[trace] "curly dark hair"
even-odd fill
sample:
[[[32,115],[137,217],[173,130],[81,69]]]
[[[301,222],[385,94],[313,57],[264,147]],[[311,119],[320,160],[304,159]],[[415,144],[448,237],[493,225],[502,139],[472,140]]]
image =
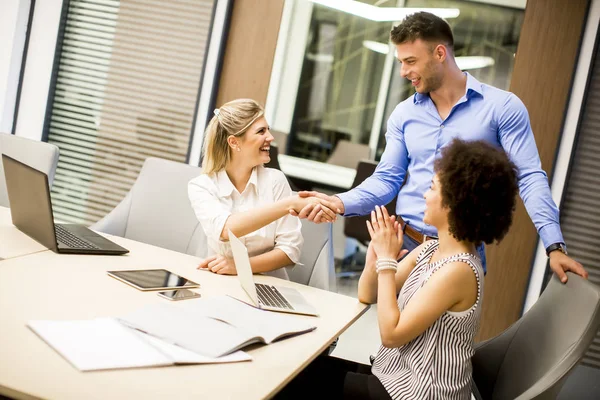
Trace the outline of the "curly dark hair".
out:
[[[443,148],[441,157],[435,161],[434,170],[438,177],[441,187],[442,205],[448,207],[449,232],[458,240],[476,243],[484,242],[488,244],[502,240],[508,231],[512,221],[512,216],[515,209],[518,190],[517,177],[517,169],[505,152],[484,141],[466,141],[455,138],[449,145]]]
[[[392,28],[390,35],[390,39],[395,45],[407,42],[414,42],[417,38],[429,42],[441,42],[453,50],[454,40],[452,30],[448,23],[443,19],[433,14],[426,12],[418,12],[408,16],[398,25]]]

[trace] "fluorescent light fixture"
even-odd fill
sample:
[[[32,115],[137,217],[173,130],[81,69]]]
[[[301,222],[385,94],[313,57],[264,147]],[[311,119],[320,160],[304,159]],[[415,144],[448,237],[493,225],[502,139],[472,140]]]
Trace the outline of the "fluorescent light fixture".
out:
[[[457,65],[461,70],[465,70],[482,68],[494,65],[495,61],[493,58],[484,56],[462,56],[455,58]]]
[[[367,40],[366,40],[364,41],[363,42],[363,46],[369,49],[378,53],[384,54],[388,54],[389,50],[389,45],[379,42]]]
[[[316,62],[328,63],[332,63],[334,61],[334,57],[332,54],[314,53],[307,53],[306,56],[307,59]]]
[[[458,67],[462,70],[476,69],[491,66],[495,64],[495,60],[493,58],[484,56],[460,56],[455,58]],[[389,46],[387,44],[375,41],[365,40],[363,42],[363,46],[368,49],[382,54],[388,54],[389,50]],[[396,51],[394,56],[397,56]]]
[[[309,0],[320,5],[341,11],[346,13],[378,22],[390,22],[401,21],[408,15],[417,12],[425,11],[446,19],[459,17],[460,10],[456,8],[410,8],[388,7],[379,7],[353,0]]]

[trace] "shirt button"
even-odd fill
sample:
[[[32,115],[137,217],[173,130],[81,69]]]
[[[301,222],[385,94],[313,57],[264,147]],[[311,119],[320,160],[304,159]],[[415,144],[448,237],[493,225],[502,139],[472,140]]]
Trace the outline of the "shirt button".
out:
[[[444,127],[443,123],[441,126],[440,124],[440,128],[444,128]]]

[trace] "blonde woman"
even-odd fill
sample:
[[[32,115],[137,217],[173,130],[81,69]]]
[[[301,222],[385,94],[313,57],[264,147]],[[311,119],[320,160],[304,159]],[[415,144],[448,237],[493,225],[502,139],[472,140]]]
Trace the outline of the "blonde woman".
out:
[[[216,110],[206,130],[203,153],[202,174],[189,182],[188,191],[191,204],[208,239],[209,256],[197,267],[219,274],[237,275],[232,257],[228,234],[229,230],[244,242],[249,252],[253,273],[265,273],[289,280],[285,267],[298,263],[303,242],[300,220],[288,214],[293,210],[297,212],[307,205],[313,204],[313,214],[332,222],[335,218],[335,213],[329,209],[333,206],[325,201],[312,198],[301,198],[293,194],[285,176],[281,171],[263,167],[270,161],[269,150],[274,138],[271,134],[261,106],[252,99],[239,99],[227,103]]]

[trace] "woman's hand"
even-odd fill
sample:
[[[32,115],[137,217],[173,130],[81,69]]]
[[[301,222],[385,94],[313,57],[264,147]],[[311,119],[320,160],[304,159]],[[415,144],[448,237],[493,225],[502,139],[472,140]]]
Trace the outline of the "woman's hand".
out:
[[[215,255],[205,259],[198,265],[197,269],[205,269],[217,274],[226,275],[237,275],[237,271],[233,259],[229,258],[219,255]]]
[[[371,239],[371,245],[378,258],[384,258],[397,259],[401,252],[400,252],[403,242],[403,232],[399,229],[399,225],[395,216],[390,217],[385,207],[376,206],[374,211],[371,212],[371,221],[367,221],[367,226]]]
[[[295,195],[292,201],[292,205],[290,209],[290,213],[293,210],[295,214],[291,215],[297,215],[302,211],[311,210],[307,218],[310,220],[324,222],[333,222],[338,218],[335,211],[336,207],[331,201],[317,197],[302,197]]]

